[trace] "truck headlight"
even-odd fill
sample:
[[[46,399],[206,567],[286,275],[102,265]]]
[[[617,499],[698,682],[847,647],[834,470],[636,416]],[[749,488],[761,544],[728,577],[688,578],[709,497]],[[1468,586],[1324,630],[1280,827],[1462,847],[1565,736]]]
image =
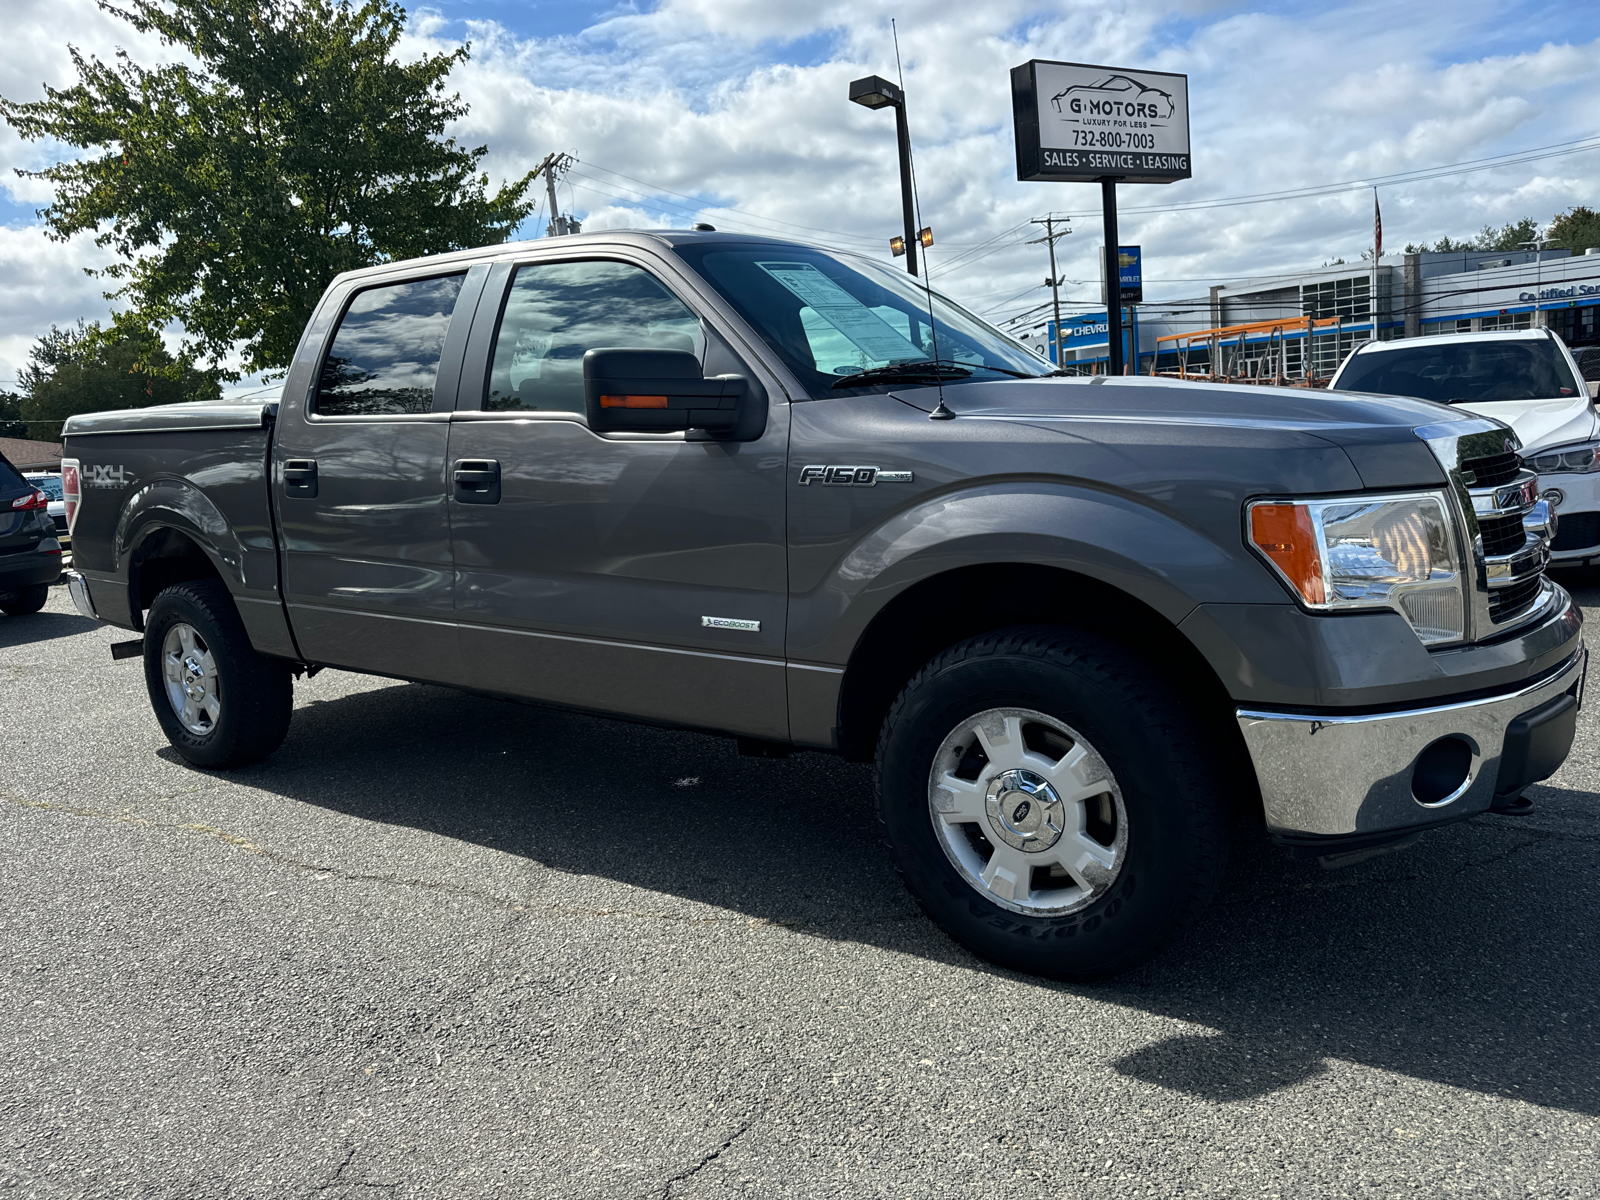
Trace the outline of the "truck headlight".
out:
[[[1600,440],[1580,444],[1554,448],[1531,455],[1524,455],[1524,462],[1539,475],[1562,473],[1593,473],[1600,470]]]
[[[1324,612],[1390,607],[1405,617],[1425,645],[1460,640],[1464,635],[1465,597],[1455,538],[1443,498],[1427,493],[1299,501],[1255,501],[1247,506],[1248,540],[1309,609]]]

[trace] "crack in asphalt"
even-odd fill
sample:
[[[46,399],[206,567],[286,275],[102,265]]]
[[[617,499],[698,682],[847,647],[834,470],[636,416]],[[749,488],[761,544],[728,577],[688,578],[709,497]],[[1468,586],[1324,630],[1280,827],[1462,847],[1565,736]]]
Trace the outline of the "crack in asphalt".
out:
[[[343,1159],[336,1167],[327,1181],[314,1187],[306,1193],[307,1197],[336,1188],[364,1188],[391,1192],[400,1186],[398,1182],[389,1183],[360,1180],[344,1180],[344,1171],[349,1167],[357,1152],[357,1147],[351,1146]]]
[[[750,1127],[750,1121],[746,1118],[738,1127],[721,1145],[703,1155],[698,1162],[680,1173],[669,1178],[659,1192],[660,1200],[670,1200],[674,1186],[690,1178],[729,1149]]]
[[[382,884],[457,896],[478,901],[501,910],[514,913],[536,913],[552,916],[649,919],[691,925],[738,924],[796,929],[808,927],[812,923],[801,918],[768,918],[733,916],[698,917],[681,914],[624,908],[528,904],[488,891],[459,884],[387,874],[348,871],[335,866],[306,861],[257,844],[243,837],[201,822],[176,823],[156,821],[130,813],[117,813],[46,801],[30,800],[0,789],[0,797],[17,807],[114,822],[141,828],[200,834],[282,866],[323,877],[336,877],[346,882]]]

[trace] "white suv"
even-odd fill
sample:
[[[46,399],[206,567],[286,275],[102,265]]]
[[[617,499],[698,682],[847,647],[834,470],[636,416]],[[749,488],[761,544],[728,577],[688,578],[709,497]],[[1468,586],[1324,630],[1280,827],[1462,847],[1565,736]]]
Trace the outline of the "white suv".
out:
[[[1346,359],[1330,385],[1330,389],[1416,397],[1450,404],[1507,423],[1521,440],[1523,460],[1539,475],[1538,487],[1559,519],[1551,565],[1578,566],[1600,561],[1600,418],[1572,354],[1561,338],[1548,329],[1528,330],[1453,334],[1364,343]]]

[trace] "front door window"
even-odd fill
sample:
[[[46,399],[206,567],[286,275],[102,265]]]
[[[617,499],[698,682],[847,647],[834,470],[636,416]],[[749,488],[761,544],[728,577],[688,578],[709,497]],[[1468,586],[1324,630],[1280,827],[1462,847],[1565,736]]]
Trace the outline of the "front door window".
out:
[[[582,361],[586,350],[600,348],[642,348],[684,350],[703,358],[704,338],[697,317],[661,283],[641,268],[611,260],[524,265],[516,271],[500,324],[483,407],[485,411],[551,411],[581,414],[585,410]]]

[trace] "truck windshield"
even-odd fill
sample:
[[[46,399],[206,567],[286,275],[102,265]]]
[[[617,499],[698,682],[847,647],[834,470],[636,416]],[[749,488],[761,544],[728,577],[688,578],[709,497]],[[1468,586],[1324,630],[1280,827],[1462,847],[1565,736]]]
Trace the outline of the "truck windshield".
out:
[[[677,253],[717,290],[759,333],[813,397],[825,397],[851,387],[851,377],[862,375],[862,386],[912,386],[968,378],[1033,377],[1051,373],[1051,365],[936,292],[932,295],[936,329],[930,329],[927,294],[904,273],[798,246],[713,243],[677,247]]]
[[[1564,355],[1551,339],[1517,339],[1452,342],[1369,351],[1354,355],[1336,381],[1337,390],[1406,396],[1447,403],[1552,399],[1578,396],[1581,390]]]

